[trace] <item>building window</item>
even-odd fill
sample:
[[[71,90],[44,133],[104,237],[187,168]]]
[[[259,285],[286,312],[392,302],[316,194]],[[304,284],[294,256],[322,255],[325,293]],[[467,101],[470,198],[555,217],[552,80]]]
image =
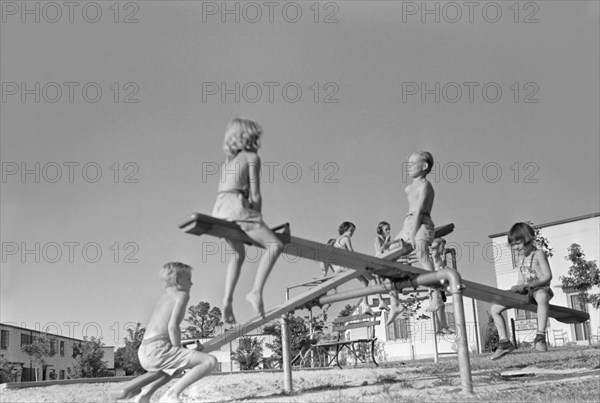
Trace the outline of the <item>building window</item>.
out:
[[[65,379],[65,370],[59,370],[59,379]]]
[[[410,323],[409,319],[398,318],[391,324],[386,326],[387,336],[387,340],[405,340],[409,339],[410,335]]]
[[[50,340],[50,355],[52,355],[56,354],[56,347],[57,341],[55,340]]]
[[[60,356],[64,357],[65,351],[64,352],[65,348],[65,343],[64,341],[60,341]],[[60,378],[63,379],[65,378]]]
[[[21,347],[28,345],[32,343],[31,338],[32,337],[28,334],[21,334]]]
[[[534,312],[519,309],[515,309],[515,319],[518,320],[537,319],[537,314]]]
[[[589,322],[584,323],[580,323],[574,324],[575,336],[575,341],[580,341],[589,340],[589,327],[588,329]],[[585,312],[587,312],[587,308],[582,295],[579,293],[569,295],[570,304],[573,309]]]
[[[379,298],[373,298],[371,303],[370,306],[373,307],[378,307],[380,303],[380,302]],[[387,305],[390,305],[390,298],[383,298],[383,302]]]
[[[0,348],[5,350],[8,349],[9,345],[9,331],[7,330],[1,330],[0,335]]]

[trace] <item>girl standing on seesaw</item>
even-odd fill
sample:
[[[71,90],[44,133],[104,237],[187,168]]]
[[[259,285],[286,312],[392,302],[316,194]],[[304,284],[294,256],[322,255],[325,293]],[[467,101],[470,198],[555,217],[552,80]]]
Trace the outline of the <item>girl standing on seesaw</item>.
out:
[[[221,179],[219,183],[217,198],[212,214],[215,217],[235,222],[246,232],[249,237],[262,245],[266,248],[266,253],[261,257],[252,290],[247,294],[246,298],[261,317],[265,317],[264,305],[262,293],[269,274],[283,249],[283,245],[274,233],[267,227],[262,218],[262,199],[260,189],[260,172],[261,162],[257,153],[260,146],[260,138],[263,132],[261,126],[257,123],[247,119],[235,118],[227,124],[223,148],[227,159],[221,166]],[[232,324],[236,322],[232,306],[234,290],[240,275],[241,268],[245,258],[245,248],[243,242],[227,240],[228,245],[234,250],[233,256],[229,259],[225,284],[225,293],[223,303],[223,318],[225,323]]]

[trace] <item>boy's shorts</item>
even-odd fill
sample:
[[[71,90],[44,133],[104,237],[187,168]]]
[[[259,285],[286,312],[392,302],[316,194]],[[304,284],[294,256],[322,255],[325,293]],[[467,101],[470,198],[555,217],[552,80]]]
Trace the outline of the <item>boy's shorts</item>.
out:
[[[168,336],[160,335],[143,340],[138,351],[138,357],[143,368],[150,372],[162,371],[172,376],[177,372],[189,367],[189,363],[195,352],[196,351],[182,347],[173,347]]]
[[[543,290],[547,293],[549,297],[548,300],[552,299],[554,295],[553,291],[551,290],[550,286],[545,286],[537,287],[533,288],[529,288],[527,294],[529,299],[529,303],[535,305],[537,305],[537,301],[535,300],[534,295],[537,291],[542,290]]]
[[[554,295],[554,294],[549,285],[538,287],[532,288],[528,288],[527,291],[528,292],[518,293],[519,294],[528,296],[528,303],[533,305],[537,305],[537,302],[534,297],[535,293],[541,290],[542,290],[548,294],[549,298],[548,300],[552,299]]]

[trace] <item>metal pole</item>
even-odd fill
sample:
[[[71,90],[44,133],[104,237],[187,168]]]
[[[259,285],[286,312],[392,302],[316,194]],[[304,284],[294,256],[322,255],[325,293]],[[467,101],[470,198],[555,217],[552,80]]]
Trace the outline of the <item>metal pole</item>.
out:
[[[287,393],[291,393],[293,390],[291,362],[291,358],[290,335],[288,323],[288,315],[289,314],[285,313],[281,315],[280,323],[281,325],[282,349],[282,366],[284,378],[284,391]],[[286,288],[286,303],[289,299],[289,289]]]
[[[281,326],[282,346],[282,350],[284,382],[284,391],[287,393],[291,393],[293,390],[292,378],[291,361],[290,334],[289,330],[287,314],[283,314],[281,317]]]
[[[313,320],[312,307],[310,307],[309,310],[309,320],[310,318],[309,327],[309,339],[312,343],[313,337]],[[314,351],[311,347],[310,350],[310,356],[311,368],[315,366],[314,359]]]
[[[434,363],[438,363],[439,358],[438,353],[437,332],[437,316],[438,312],[436,311],[432,313],[433,335],[434,358]]]
[[[369,295],[388,292],[392,290],[401,290],[404,288],[415,287],[412,281],[402,281],[394,284],[381,284],[365,287],[358,289],[342,292],[335,294],[323,296],[317,299],[320,305],[324,305],[336,302],[343,301],[350,299],[353,299]],[[428,290],[416,290],[416,292],[424,292]]]
[[[511,330],[513,341],[514,346],[518,349],[519,347],[516,336],[515,322],[514,318],[510,318]]]
[[[471,394],[473,393],[471,370],[467,338],[463,299],[463,291],[464,286],[461,283],[461,277],[456,270],[445,268],[437,271],[420,275],[412,281],[416,285],[431,285],[444,280],[449,282],[449,289],[453,298],[455,321],[458,332],[457,336],[458,358],[459,370],[463,392]]]

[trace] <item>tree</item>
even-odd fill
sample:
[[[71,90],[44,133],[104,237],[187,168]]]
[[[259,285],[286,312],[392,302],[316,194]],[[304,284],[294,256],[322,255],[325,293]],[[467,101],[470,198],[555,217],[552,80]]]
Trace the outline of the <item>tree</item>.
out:
[[[349,304],[346,304],[340,311],[338,315],[338,319],[340,317],[344,317],[349,316],[351,315],[354,308],[354,307]]]
[[[543,250],[547,257],[552,257],[553,255],[553,248],[550,248],[549,244],[549,240],[542,235],[541,233],[541,229],[540,228],[535,226],[531,221],[527,221],[526,223],[532,227],[534,231],[537,248]]]
[[[252,370],[258,367],[261,363],[263,359],[263,352],[262,341],[251,337],[243,337],[239,339],[239,345],[236,352],[232,353],[232,359],[238,361],[241,370]]]
[[[27,354],[32,361],[36,364],[36,380],[38,380],[38,374],[37,367],[40,367],[43,372],[46,365],[45,358],[54,356],[56,352],[55,350],[56,338],[47,334],[43,334],[39,336],[34,336],[31,343],[21,347],[21,351]]]
[[[127,328],[128,335],[123,339],[125,346],[117,349],[115,353],[115,367],[124,369],[127,375],[138,375],[146,372],[140,364],[138,356],[138,351],[144,336],[146,329],[141,327],[141,323],[137,322],[135,328]]]
[[[76,363],[74,367],[74,378],[91,378],[109,376],[110,374],[106,366],[106,362],[102,360],[104,357],[103,344],[100,339],[84,337],[83,342],[73,346],[73,358],[75,359]]]
[[[301,350],[309,347],[317,342],[316,338],[311,337],[311,326],[313,334],[322,332],[325,326],[324,319],[324,315],[320,314],[312,318],[312,327],[309,318],[292,315],[288,315],[288,326],[290,333],[290,341],[291,357],[295,357]],[[263,327],[263,333],[274,336],[273,343],[265,343],[273,352],[272,358],[282,364],[282,347],[281,326],[279,322]]]
[[[197,305],[189,306],[188,311],[189,316],[184,320],[191,325],[185,328],[185,336],[192,339],[207,338],[214,337],[216,328],[217,328],[223,325],[222,319],[222,314],[220,309],[216,307],[211,308],[209,302],[200,301]]]
[[[596,261],[589,261],[585,259],[585,255],[579,244],[574,243],[567,249],[568,253],[564,260],[571,261],[572,264],[569,269],[567,276],[560,276],[559,278],[562,283],[563,288],[570,287],[574,288],[581,293],[584,302],[589,303],[596,309],[600,309],[600,293],[596,293],[590,294],[588,291],[595,286],[600,286],[600,271],[597,266]]]
[[[0,383],[9,382],[16,382],[18,374],[21,372],[21,365],[9,362],[8,360],[4,358],[4,355],[0,355]]]

